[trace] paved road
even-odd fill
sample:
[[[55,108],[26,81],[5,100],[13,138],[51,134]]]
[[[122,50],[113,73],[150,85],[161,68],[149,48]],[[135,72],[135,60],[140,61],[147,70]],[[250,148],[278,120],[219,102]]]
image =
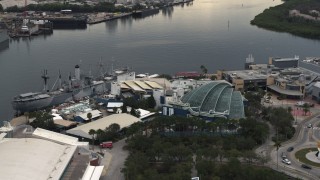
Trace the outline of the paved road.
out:
[[[124,150],[123,149],[123,148],[125,144],[125,139],[123,139],[113,144],[113,148],[110,150],[105,150],[108,152],[112,155],[112,158],[108,168],[107,173],[105,176],[101,177],[101,179],[106,180],[123,180],[125,179],[123,173],[122,175],[121,170],[124,166],[124,163],[128,155],[128,151]]]
[[[320,169],[316,167],[313,167],[312,170],[308,170],[301,168],[301,164],[303,164],[297,159],[296,159],[294,154],[299,150],[304,148],[315,147],[317,146],[317,141],[315,137],[314,136],[314,131],[318,130],[317,129],[309,128],[307,128],[308,124],[314,124],[318,123],[320,119],[316,116],[313,118],[305,121],[300,125],[298,126],[297,131],[298,135],[296,139],[283,143],[282,145],[279,149],[278,154],[275,148],[274,147],[270,153],[271,160],[270,164],[274,166],[280,171],[288,172],[289,174],[293,174],[294,177],[298,177],[304,179],[320,179]],[[281,156],[282,152],[286,153],[287,157],[291,161],[291,165],[287,165],[281,162]],[[287,152],[288,147],[294,147],[294,150],[291,152]],[[278,164],[277,162],[278,159]]]

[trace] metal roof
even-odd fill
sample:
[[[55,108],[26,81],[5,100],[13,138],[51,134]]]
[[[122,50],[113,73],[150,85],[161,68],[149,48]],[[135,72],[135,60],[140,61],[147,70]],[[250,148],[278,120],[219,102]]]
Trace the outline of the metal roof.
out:
[[[271,85],[267,87],[281,94],[293,96],[303,96],[303,94],[299,91],[289,90],[283,89],[276,85]]]
[[[98,130],[99,129],[104,129],[114,123],[116,123],[120,125],[120,128],[123,128],[129,126],[134,123],[140,121],[140,119],[128,114],[124,113],[120,114],[115,114],[108,116],[102,118],[85,124],[72,129],[66,131],[68,135],[69,134],[74,135],[82,137],[89,139],[93,138],[92,137],[89,133],[90,129]]]
[[[132,81],[124,81],[126,82],[122,82],[124,83],[128,86],[133,90],[135,91],[146,92],[144,90]]]
[[[81,180],[99,180],[101,175],[104,168],[104,166],[94,166],[88,165],[83,176]]]
[[[7,138],[0,141],[0,179],[23,180],[29,179],[36,180],[59,180],[64,172],[72,157],[77,147],[77,146],[62,145],[49,141],[41,139],[33,138],[23,138],[19,139],[11,138],[9,139]]]
[[[201,115],[216,116],[214,115],[220,116],[222,115],[226,117],[238,119],[244,117],[244,108],[242,95],[239,91],[235,91],[229,83],[225,81],[216,81],[203,85],[198,88],[193,90],[182,97],[181,100],[184,103],[188,103],[191,111],[196,112],[200,112]]]
[[[142,81],[134,81],[134,83],[135,83],[139,86],[145,90],[152,90],[152,88],[144,82]]]
[[[145,83],[152,87],[154,89],[162,89],[164,88],[157,83],[152,81],[145,81]]]

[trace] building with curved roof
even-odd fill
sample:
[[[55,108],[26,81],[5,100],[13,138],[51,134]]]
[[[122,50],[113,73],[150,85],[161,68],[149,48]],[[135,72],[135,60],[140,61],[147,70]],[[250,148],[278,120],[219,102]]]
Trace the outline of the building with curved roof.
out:
[[[201,86],[193,90],[186,94],[181,98],[179,102],[174,102],[171,103],[175,109],[171,110],[167,110],[167,112],[172,112],[169,115],[180,113],[184,110],[187,111],[187,114],[191,114],[193,116],[197,116],[209,118],[221,117],[225,118],[234,119],[239,119],[245,117],[244,110],[243,97],[239,91],[235,91],[231,84],[226,81],[213,81],[209,83]],[[178,113],[173,113],[176,111]]]

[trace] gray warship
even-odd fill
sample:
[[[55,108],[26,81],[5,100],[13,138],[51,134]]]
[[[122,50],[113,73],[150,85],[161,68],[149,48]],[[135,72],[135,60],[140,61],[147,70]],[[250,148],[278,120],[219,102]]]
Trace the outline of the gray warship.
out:
[[[74,100],[79,100],[87,96],[91,96],[101,94],[106,92],[107,90],[106,86],[107,82],[105,79],[93,79],[90,75],[85,77],[81,79],[80,74],[80,69],[79,65],[75,65],[75,73],[74,77],[71,76],[71,72],[66,83],[62,83],[61,75],[59,71],[59,76],[55,83],[54,82],[53,88],[58,83],[56,90],[52,91],[49,91],[48,86],[48,81],[49,77],[47,71],[48,70],[44,70],[43,75],[41,76],[44,81],[44,88],[42,92],[32,92],[21,94],[13,98],[12,105],[14,110],[21,113],[34,111],[46,108],[47,107],[55,106],[66,102]]]
[[[9,36],[8,36],[6,27],[4,23],[0,22],[0,45],[5,44],[3,43],[8,43],[9,41]]]

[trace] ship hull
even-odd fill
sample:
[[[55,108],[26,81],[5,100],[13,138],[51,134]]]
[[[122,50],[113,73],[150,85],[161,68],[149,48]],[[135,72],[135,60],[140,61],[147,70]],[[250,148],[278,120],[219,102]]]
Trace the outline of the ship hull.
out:
[[[91,96],[104,93],[106,91],[105,84],[106,83],[103,83],[99,84],[85,87],[80,89],[75,89],[74,91],[70,92],[65,92],[56,94],[52,94],[50,97],[43,99],[28,101],[13,101],[12,106],[13,104],[13,109],[20,112],[29,112],[43,109],[49,107],[56,106],[69,101],[74,100],[78,100],[83,98],[87,96]]]
[[[51,105],[50,104],[52,101],[53,97],[49,97],[49,98],[35,100],[29,101],[13,101],[12,106],[13,104],[13,109],[14,109],[20,112],[26,112],[39,110],[47,107]]]

